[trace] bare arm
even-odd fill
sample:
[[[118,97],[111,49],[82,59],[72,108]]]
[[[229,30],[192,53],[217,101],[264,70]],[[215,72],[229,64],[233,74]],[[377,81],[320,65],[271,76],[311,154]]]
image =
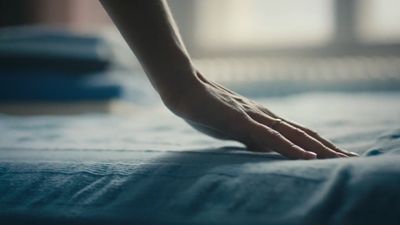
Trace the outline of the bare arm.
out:
[[[305,159],[342,157],[355,156],[356,154],[339,149],[328,141],[309,129],[284,119],[272,113],[268,109],[209,80],[195,69],[180,37],[165,1],[161,0],[101,0],[102,4],[117,26],[119,30],[139,60],[151,82],[160,95],[166,106],[177,115],[184,119],[195,128],[209,135],[219,138],[236,140],[246,145],[250,151],[259,151],[264,152],[272,150],[292,159]]]
[[[165,1],[157,0],[101,0],[101,2],[140,62],[155,89],[159,92],[163,100],[169,101],[167,97],[186,87],[196,79],[193,75],[194,71],[190,57],[180,37],[167,5]]]

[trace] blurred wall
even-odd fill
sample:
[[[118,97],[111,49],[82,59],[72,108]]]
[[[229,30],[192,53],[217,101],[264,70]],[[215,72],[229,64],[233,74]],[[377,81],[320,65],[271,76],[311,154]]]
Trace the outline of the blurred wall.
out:
[[[189,52],[195,57],[206,56],[246,55],[285,54],[293,54],[294,50],[302,54],[306,52],[315,53],[348,53],[359,52],[363,54],[370,52],[376,52],[400,54],[400,27],[398,22],[400,17],[397,11],[400,5],[400,0],[308,0],[296,1],[268,0],[167,0],[170,6]],[[111,22],[98,0],[0,0],[0,27],[27,24],[33,24],[63,26],[78,30],[89,31],[111,26]],[[333,21],[332,30],[324,42],[312,41],[311,45],[305,45],[301,43],[293,47],[293,43],[299,40],[300,32],[292,28],[298,28],[302,18],[307,18],[303,14],[313,14],[307,10],[319,13]],[[315,2],[332,2],[329,13],[317,9],[311,10],[315,6]],[[307,27],[305,34],[318,33],[314,28]],[[280,31],[290,31],[296,35],[291,34],[279,35]],[[283,44],[279,45],[275,40],[283,41],[284,37],[287,41]],[[322,18],[312,19],[311,22],[327,20]],[[302,12],[297,17],[293,15],[296,10]],[[273,6],[279,6],[283,11],[275,10]],[[250,7],[255,10],[242,10]],[[304,7],[294,7],[298,4]],[[326,24],[322,27],[331,27]],[[311,4],[309,6],[300,2]],[[231,8],[236,5],[235,10]],[[203,37],[213,37],[207,39]]]
[[[21,24],[32,23],[34,20],[35,14],[32,10],[35,1],[19,0],[0,0],[0,27],[8,26],[23,25]]]
[[[4,27],[5,26],[23,25],[32,24],[49,25],[66,26],[75,29],[87,28],[110,25],[112,23],[98,0],[0,0],[0,26]]]
[[[111,24],[111,22],[103,8],[100,3],[96,0],[56,0],[58,1],[50,0],[35,0],[38,2],[37,9],[37,22],[43,24],[56,25],[63,24],[72,28],[95,27],[107,25]]]

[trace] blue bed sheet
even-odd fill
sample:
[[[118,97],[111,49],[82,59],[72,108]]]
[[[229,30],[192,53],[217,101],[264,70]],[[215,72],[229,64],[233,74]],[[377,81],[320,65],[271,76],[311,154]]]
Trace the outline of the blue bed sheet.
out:
[[[400,107],[398,103],[400,92],[388,93],[324,93],[307,94],[295,96],[259,99],[277,113],[315,129],[341,147],[360,153],[362,157],[356,158],[305,161],[301,160],[288,160],[275,153],[250,153],[236,142],[215,140],[198,133],[160,106],[140,108],[131,116],[102,115],[13,117],[4,115],[0,117],[0,224],[308,224],[399,224],[400,218]]]

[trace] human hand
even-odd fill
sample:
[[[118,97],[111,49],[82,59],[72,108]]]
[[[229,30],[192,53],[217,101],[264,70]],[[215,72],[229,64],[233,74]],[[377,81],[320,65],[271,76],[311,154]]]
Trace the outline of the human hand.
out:
[[[268,109],[261,105],[229,90],[220,85],[205,79],[201,74],[197,72],[195,81],[174,97],[169,99],[166,103],[167,107],[176,114],[181,117],[194,127],[200,131],[216,138],[236,140],[246,145],[249,151],[253,151],[262,152],[275,151],[289,158],[294,159],[335,158],[342,157],[357,156],[357,154],[343,150],[338,148],[327,140],[319,136],[316,132],[297,124],[284,119],[272,113]]]
[[[190,57],[178,32],[165,1],[124,1],[100,0],[142,65],[150,81],[161,97],[168,108],[196,128],[214,137],[237,140],[245,144],[249,150],[265,152],[273,150],[289,158],[298,159],[328,158],[354,156],[355,154],[341,150],[309,129],[288,121],[272,113],[264,107],[221,86],[205,79],[202,75],[194,70]]]

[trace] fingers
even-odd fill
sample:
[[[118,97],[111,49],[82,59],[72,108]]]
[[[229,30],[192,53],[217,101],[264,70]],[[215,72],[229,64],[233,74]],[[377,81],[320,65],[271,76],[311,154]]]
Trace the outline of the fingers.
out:
[[[334,150],[327,147],[320,142],[303,131],[302,130],[292,126],[286,122],[282,121],[282,122],[277,124],[274,129],[283,134],[290,140],[297,144],[298,145],[306,149],[314,152],[318,154],[318,158],[329,158],[346,157],[348,156],[344,154],[339,152],[334,151]]]
[[[250,125],[247,130],[250,135],[250,140],[246,142],[251,144],[245,144],[251,146],[258,146],[258,150],[268,151],[271,149],[291,159],[315,159],[317,155],[315,153],[307,151],[300,147],[296,145],[276,131],[262,124],[252,121]]]
[[[359,156],[357,153],[351,152],[344,150],[340,149],[333,144],[329,141],[323,138],[315,132],[311,130],[293,122],[280,118],[264,107],[263,108],[262,106],[258,108],[265,114],[274,118],[278,118],[295,127],[304,131],[305,132],[310,136],[314,138],[320,142],[327,147],[337,152],[339,152],[351,157],[358,156]]]
[[[259,122],[268,126],[276,131],[295,144],[308,151],[311,151],[317,154],[318,158],[328,158],[347,157],[344,153],[334,151],[334,150],[327,147],[316,139],[300,129],[291,125],[284,121],[275,119],[266,115],[257,113],[252,115],[252,118]]]
[[[344,150],[342,150],[337,147],[329,141],[321,137],[320,135],[313,131],[309,129],[295,123],[285,120],[283,120],[287,123],[288,123],[293,126],[304,131],[306,133],[320,142],[329,148],[333,149],[334,151],[339,152],[351,157],[359,156],[357,153],[351,152]]]

